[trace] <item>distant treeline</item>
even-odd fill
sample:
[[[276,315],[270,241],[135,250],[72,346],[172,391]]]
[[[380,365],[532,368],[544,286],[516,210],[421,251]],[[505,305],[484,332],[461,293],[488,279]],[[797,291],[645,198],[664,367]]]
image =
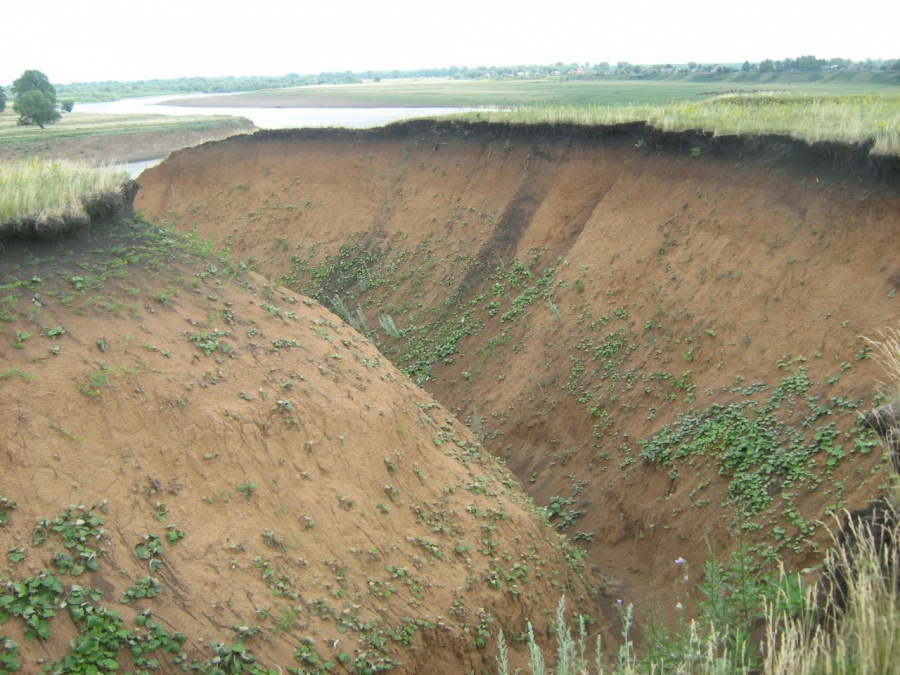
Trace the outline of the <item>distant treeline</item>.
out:
[[[349,72],[322,73],[315,75],[300,75],[293,73],[282,76],[218,77],[196,77],[172,79],[159,79],[128,82],[109,81],[55,85],[59,98],[72,99],[81,102],[98,102],[116,100],[124,98],[179,94],[198,94],[203,93],[214,94],[287,88],[308,85],[356,83],[362,81],[362,75]]]
[[[840,71],[900,74],[900,59],[853,61],[841,58],[819,59],[814,56],[802,56],[795,59],[765,60],[758,63],[728,64],[681,64],[635,65],[628,62],[585,64],[559,62],[547,65],[491,66],[468,67],[460,66],[412,70],[326,72],[313,75],[289,74],[282,76],[224,77],[198,77],[128,82],[96,82],[55,85],[60,99],[88,102],[107,101],[133,97],[178,94],[229,93],[296,87],[308,85],[347,84],[388,79],[433,78],[472,79],[488,79],[561,77],[568,78],[611,78],[645,79],[672,76],[727,76],[739,73],[746,75],[762,75],[800,73],[812,74]]]

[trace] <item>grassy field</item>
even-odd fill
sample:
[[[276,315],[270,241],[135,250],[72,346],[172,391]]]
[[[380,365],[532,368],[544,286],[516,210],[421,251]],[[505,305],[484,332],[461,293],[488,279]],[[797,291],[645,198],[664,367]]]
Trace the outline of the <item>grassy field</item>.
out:
[[[692,102],[682,101],[667,104],[562,106],[519,107],[509,110],[479,111],[462,114],[463,118],[479,121],[518,123],[536,123],[597,125],[644,121],[656,128],[666,131],[697,129],[719,135],[747,135],[780,134],[811,142],[833,141],[853,143],[874,139],[873,153],[887,155],[900,155],[900,94],[872,96],[814,96],[759,93],[755,94],[727,94]]]
[[[836,141],[852,143],[875,139],[874,153],[900,156],[900,87],[845,72],[841,77],[811,81],[793,81],[787,77],[734,77],[725,81],[699,81],[686,79],[620,80],[418,80],[399,80],[359,84],[281,89],[199,99],[196,105],[335,107],[445,106],[484,109],[462,114],[465,119],[513,123],[569,123],[593,125],[643,121],[666,131],[697,129],[719,134],[783,134],[811,142]]]
[[[624,80],[609,81],[544,79],[522,80],[461,80],[424,78],[416,80],[396,80],[358,84],[303,87],[208,97],[189,102],[193,105],[204,106],[230,105],[235,106],[361,107],[487,107],[606,104],[610,105],[658,103],[686,100],[697,100],[712,93],[723,93],[734,88],[731,84]]]
[[[82,113],[70,113],[63,116],[60,122],[41,129],[35,125],[23,126],[16,126],[17,117],[11,110],[0,114],[0,144],[41,142],[50,139],[60,139],[76,137],[144,132],[162,132],[174,130],[194,130],[217,129],[223,126],[235,126],[234,120],[220,116],[206,116],[172,117],[157,115],[109,115]]]
[[[191,105],[212,106],[227,104],[232,106],[385,107],[430,106],[471,107],[626,105],[662,105],[683,101],[695,101],[730,92],[774,92],[813,96],[855,96],[897,93],[897,88],[863,73],[843,73],[844,77],[825,78],[812,82],[786,76],[734,76],[727,78],[698,75],[687,78],[664,77],[653,79],[507,79],[501,80],[405,79],[342,85],[312,86],[206,97],[192,101]]]
[[[66,113],[59,122],[42,129],[36,126],[17,126],[17,116],[10,108],[0,114],[0,159],[15,160],[25,157],[43,156],[77,159],[128,159],[134,156],[128,152],[129,147],[156,146],[166,137],[184,139],[176,147],[190,145],[189,139],[219,138],[252,128],[252,124],[241,118],[214,116],[113,115]],[[85,151],[85,145],[94,144],[96,149]],[[165,155],[167,151],[158,151],[155,156]]]
[[[479,109],[463,115],[468,119],[512,123],[570,123],[590,125],[643,121],[666,131],[697,129],[718,134],[783,134],[809,141],[858,142],[874,138],[874,153],[900,156],[900,88],[890,75],[875,77],[870,73],[843,72],[827,75],[800,74],[662,77],[651,79],[511,79],[497,80],[407,79],[346,85],[311,86],[204,97],[190,101],[180,100],[178,105],[252,107],[454,107]],[[54,151],[60,144],[85,142],[92,139],[176,133],[222,137],[246,128],[238,119],[211,116],[171,117],[152,115],[102,115],[71,113],[46,129],[16,126],[16,115],[10,110],[0,114],[0,158],[12,159],[27,155],[53,154],[67,156]]]

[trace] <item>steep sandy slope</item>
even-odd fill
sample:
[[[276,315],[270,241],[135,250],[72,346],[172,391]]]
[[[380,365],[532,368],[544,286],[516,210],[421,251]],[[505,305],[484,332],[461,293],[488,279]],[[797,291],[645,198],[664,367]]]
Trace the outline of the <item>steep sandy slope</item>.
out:
[[[161,672],[180,672],[179,664],[229,672],[262,668],[351,671],[462,672],[489,668],[499,627],[520,646],[527,617],[546,639],[544,608],[566,593],[570,608],[597,614],[577,573],[579,562],[535,513],[512,476],[483,451],[470,431],[387,361],[375,347],[322,306],[254,275],[235,276],[206,248],[144,224],[119,224],[86,229],[56,242],[7,241],[0,255],[0,533],[4,562],[0,592],[0,656],[29,673],[50,662],[63,671],[75,655],[109,673],[116,662],[127,671],[158,663]]]
[[[873,383],[881,376],[862,337],[896,325],[900,266],[896,260],[900,215],[896,166],[869,158],[865,147],[809,146],[781,138],[740,139],[654,132],[638,124],[609,129],[515,127],[422,123],[364,132],[322,131],[263,133],[179,152],[143,176],[137,204],[147,217],[210,237],[249,267],[328,304],[376,341],[386,355],[468,424],[508,465],[540,504],[548,505],[557,524],[587,548],[609,602],[621,597],[673,617],[683,574],[674,559],[700,564],[711,550],[721,558],[743,545],[766,567],[782,560],[797,570],[818,564],[826,534],[816,521],[841,508],[858,506],[878,491],[884,475],[875,439],[857,426],[858,411],[879,400]]]

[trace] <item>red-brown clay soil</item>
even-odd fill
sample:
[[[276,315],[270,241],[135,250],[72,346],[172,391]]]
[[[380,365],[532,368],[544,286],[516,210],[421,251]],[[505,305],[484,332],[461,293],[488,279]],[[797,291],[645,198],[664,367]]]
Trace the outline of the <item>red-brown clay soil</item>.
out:
[[[810,404],[838,400],[868,406],[883,375],[862,338],[898,326],[900,207],[896,165],[868,157],[865,147],[809,146],[783,138],[741,139],[659,133],[637,124],[607,130],[426,123],[391,126],[383,130],[265,132],[181,151],[142,176],[137,206],[149,220],[195,231],[259,272],[332,303],[339,294],[351,311],[362,310],[373,339],[402,367],[414,361],[403,344],[378,327],[384,314],[417,333],[439,316],[470,326],[431,367],[423,387],[458,417],[471,423],[541,505],[563,496],[585,513],[566,531],[589,551],[604,605],[620,597],[673,618],[682,571],[673,561],[684,556],[697,574],[710,549],[723,559],[738,546],[742,530],[728,499],[729,479],[709,463],[677,463],[677,471],[641,459],[639,446],[686,410],[766,397],[756,382],[772,388],[787,374],[808,368]],[[827,519],[826,509],[861,506],[877,492],[884,476],[879,452],[855,452],[849,435],[834,473],[821,484],[795,491],[769,482],[760,530],[747,529],[743,543],[767,545],[792,570],[816,565],[828,540],[823,527],[804,537],[797,523]],[[548,292],[513,318],[506,315],[529,280],[516,287],[510,265],[527,260],[534,280],[549,273]],[[849,432],[857,422],[855,407],[829,404],[815,419],[833,421],[835,434]],[[785,424],[805,434],[804,409],[784,409]],[[618,336],[629,343],[612,357],[603,353],[604,340]],[[821,453],[811,460],[821,474],[828,458]],[[778,545],[777,527],[796,543]]]
[[[497,629],[504,628],[519,666],[526,618],[534,622],[542,643],[549,641],[543,606],[566,594],[569,607],[603,618],[579,575],[565,562],[559,536],[543,523],[511,474],[481,449],[471,432],[326,308],[250,273],[235,278],[215,256],[184,252],[155,227],[100,224],[53,241],[6,240],[0,254],[4,274],[0,310],[0,512],[8,522],[0,526],[6,576],[19,582],[40,579],[42,569],[62,578],[64,588],[51,605],[50,639],[27,640],[25,620],[2,605],[0,634],[17,643],[23,672],[34,672],[74,649],[70,642],[85,626],[66,617],[74,583],[100,591],[93,604],[120,612],[127,630],[146,611],[167,631],[184,633],[186,662],[211,663],[214,645],[244,645],[262,667],[285,669],[313,664],[294,655],[302,648],[338,664],[335,672],[399,663],[398,672],[465,672],[493,668]],[[157,597],[126,601],[128,589],[149,575],[160,588]],[[63,532],[87,521],[92,528],[78,547]],[[163,672],[182,672],[169,654],[153,653]],[[97,568],[70,575],[66,555],[83,565],[93,557]],[[116,656],[125,672],[136,667],[127,645]],[[2,585],[0,592],[10,599],[26,586]],[[36,528],[40,518],[53,521],[68,511],[70,517]]]

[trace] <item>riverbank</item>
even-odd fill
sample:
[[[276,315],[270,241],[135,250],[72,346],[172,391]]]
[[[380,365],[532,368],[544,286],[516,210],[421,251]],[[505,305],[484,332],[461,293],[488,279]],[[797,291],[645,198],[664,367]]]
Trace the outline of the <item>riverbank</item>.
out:
[[[13,161],[31,157],[51,159],[68,159],[100,163],[128,163],[159,159],[178,149],[228,137],[235,134],[255,131],[257,127],[247,118],[202,116],[180,117],[167,117],[147,114],[137,115],[98,114],[77,112],[65,114],[59,123],[44,128],[16,126],[16,114],[9,110],[0,114],[0,161]]]

